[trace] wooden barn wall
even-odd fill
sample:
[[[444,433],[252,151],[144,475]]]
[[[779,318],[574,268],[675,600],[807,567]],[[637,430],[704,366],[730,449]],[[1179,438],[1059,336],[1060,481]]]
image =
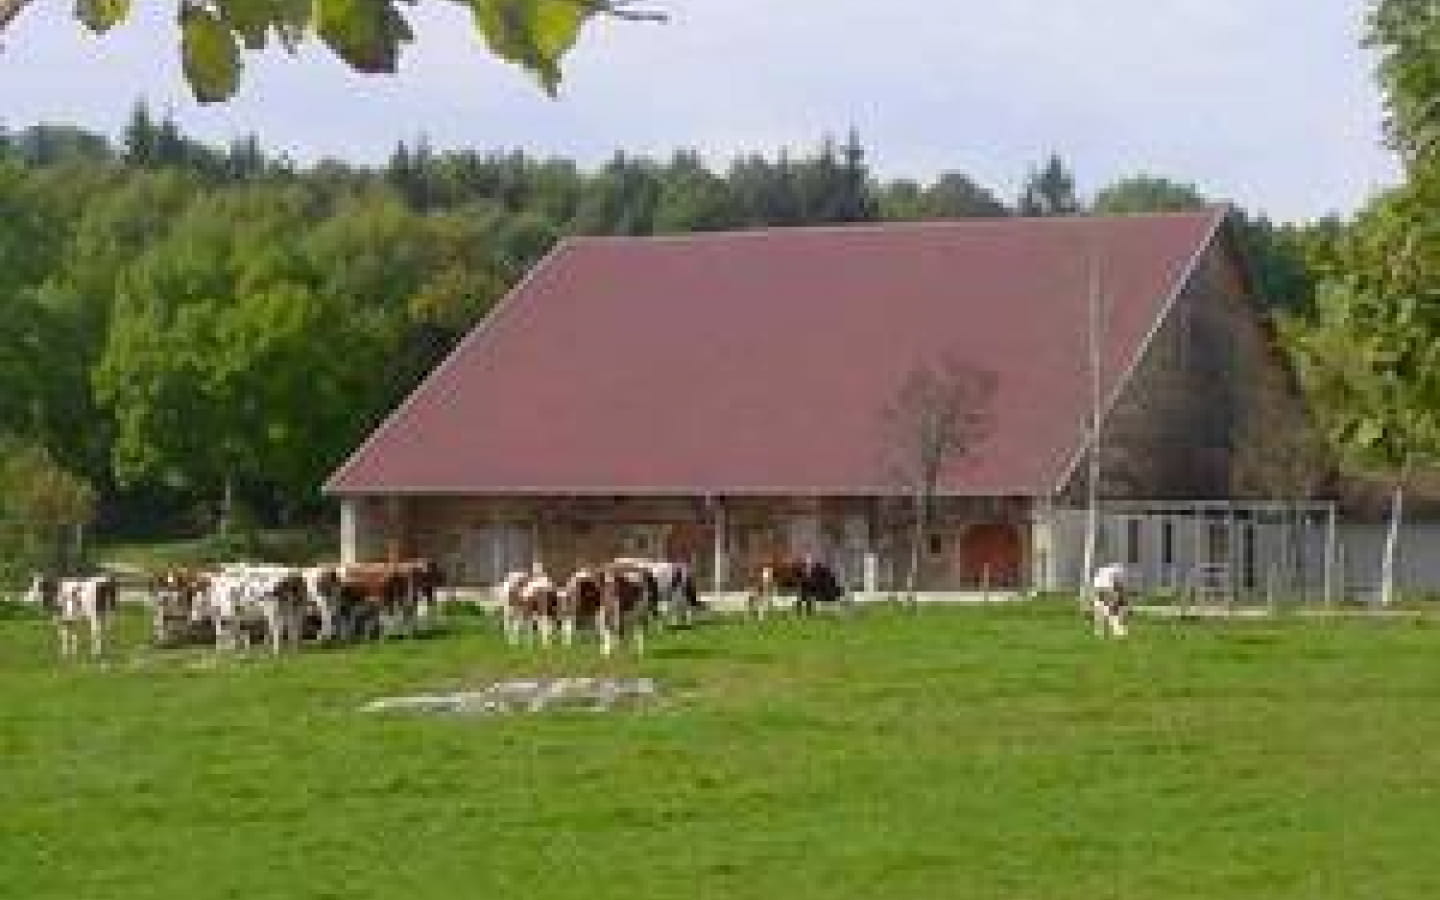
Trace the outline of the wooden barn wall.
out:
[[[462,584],[485,585],[538,557],[551,572],[567,573],[581,564],[629,554],[689,559],[707,590],[715,586],[716,526],[722,506],[724,525],[722,589],[743,589],[761,565],[777,556],[812,551],[835,566],[854,588],[863,588],[868,573],[879,590],[899,585],[909,553],[911,534],[907,504],[862,497],[726,498],[717,502],[682,497],[628,498],[436,497],[356,501],[357,531],[367,539],[355,549],[358,559],[418,555],[436,559]],[[1030,503],[1017,499],[948,499],[939,504],[933,536],[922,549],[921,586],[937,590],[979,588],[983,581],[998,589],[1019,587],[1028,581]],[[975,556],[996,552],[996,541],[1012,541],[1018,558],[1011,575]]]

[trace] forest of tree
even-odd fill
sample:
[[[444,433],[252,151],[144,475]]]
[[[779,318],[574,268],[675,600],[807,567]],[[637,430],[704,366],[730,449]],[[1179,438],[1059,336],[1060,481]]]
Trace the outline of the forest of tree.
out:
[[[302,166],[267,152],[253,136],[215,147],[185,136],[175,123],[138,105],[118,140],[59,125],[0,132],[0,353],[0,437],[29,447],[94,488],[104,528],[129,533],[211,528],[231,500],[271,523],[310,520],[327,510],[318,488],[327,474],[529,267],[564,235],[670,233],[765,226],[1083,212],[1093,207],[1076,193],[1074,177],[1057,156],[1034,168],[1014,204],[957,171],[926,181],[876,179],[859,138],[824,139],[805,155],[744,156],[719,169],[687,150],[661,161],[620,153],[592,172],[566,160],[507,153],[435,152],[423,139],[398,145],[384,166],[369,168],[328,160]],[[1286,309],[1307,309],[1311,290],[1306,254],[1319,232],[1240,215],[1241,229],[1268,297]],[[1093,208],[1101,211],[1176,210],[1209,202],[1188,186],[1141,174],[1098,191]],[[0,519],[32,517],[28,509],[0,509]]]

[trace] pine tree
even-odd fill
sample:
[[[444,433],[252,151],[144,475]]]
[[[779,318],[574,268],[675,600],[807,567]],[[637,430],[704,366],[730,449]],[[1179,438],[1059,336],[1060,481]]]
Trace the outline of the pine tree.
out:
[[[1076,214],[1082,211],[1082,206],[1076,193],[1074,178],[1057,154],[1052,153],[1044,166],[1037,170],[1032,169],[1027,178],[1018,203],[1017,211],[1024,216],[1059,216]]]

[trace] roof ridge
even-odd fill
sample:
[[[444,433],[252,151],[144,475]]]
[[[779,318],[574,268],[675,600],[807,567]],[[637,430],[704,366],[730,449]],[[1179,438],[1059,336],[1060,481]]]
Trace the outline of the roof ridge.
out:
[[[756,238],[779,235],[800,234],[821,234],[915,230],[955,230],[1025,224],[1051,224],[1065,227],[1106,222],[1163,219],[1222,219],[1231,212],[1229,204],[1208,204],[1195,210],[1163,211],[1093,215],[1037,216],[981,216],[795,225],[759,225],[736,228],[663,234],[635,235],[568,235],[560,240],[576,244],[599,243],[637,244],[642,243],[676,243]]]

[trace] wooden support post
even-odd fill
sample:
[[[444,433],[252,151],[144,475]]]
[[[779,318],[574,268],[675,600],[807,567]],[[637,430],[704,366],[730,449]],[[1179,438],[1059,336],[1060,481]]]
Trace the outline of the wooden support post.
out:
[[[1328,608],[1333,606],[1335,598],[1335,575],[1337,544],[1337,516],[1336,505],[1332,502],[1328,508],[1324,568],[1323,603]]]
[[[1233,613],[1240,587],[1240,580],[1235,563],[1237,555],[1236,527],[1237,523],[1233,507],[1227,504],[1226,513],[1226,560],[1227,592],[1227,615]]]
[[[1347,592],[1347,561],[1345,548],[1342,544],[1337,551],[1336,575],[1337,595],[1339,602],[1343,603],[1346,598]]]
[[[714,515],[714,533],[712,549],[712,590],[718,593],[724,591],[728,584],[728,519],[723,500],[719,498],[711,498]]]

